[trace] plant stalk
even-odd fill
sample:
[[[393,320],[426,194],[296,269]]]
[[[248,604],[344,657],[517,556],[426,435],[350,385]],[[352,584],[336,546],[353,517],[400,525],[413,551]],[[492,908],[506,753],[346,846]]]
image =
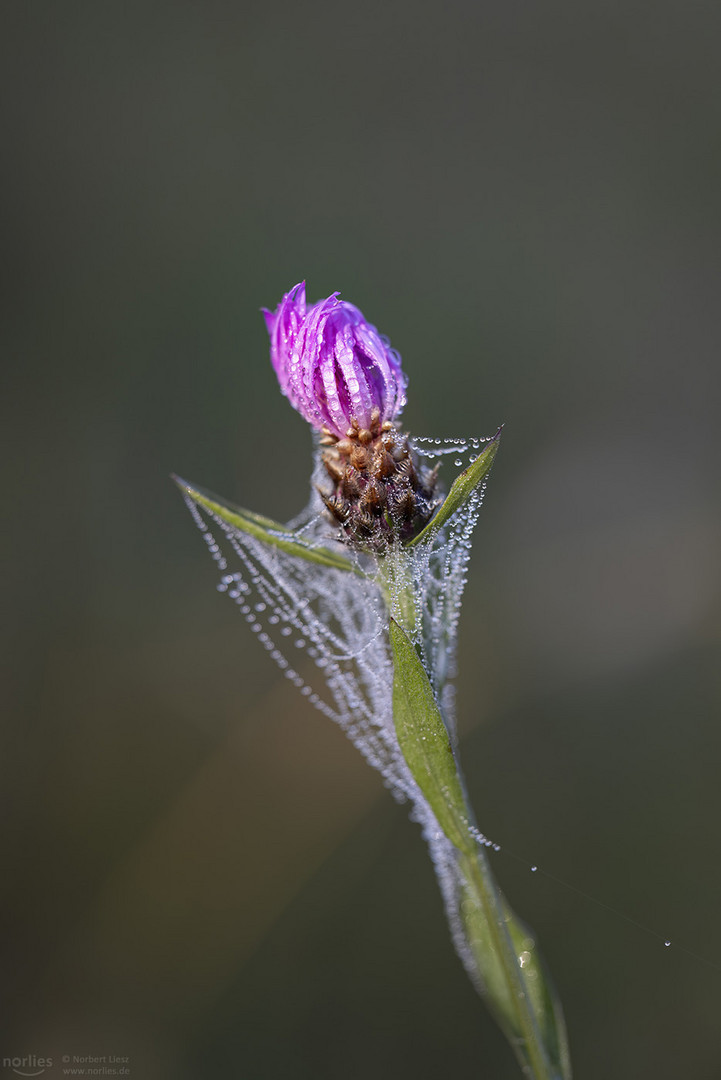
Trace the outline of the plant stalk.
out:
[[[415,777],[429,801],[443,830],[457,850],[458,865],[465,885],[459,909],[467,941],[473,955],[478,988],[510,1043],[525,1074],[535,1080],[570,1080],[570,1065],[561,1010],[544,972],[533,939],[508,906],[493,876],[486,853],[471,833],[470,827],[474,820],[455,755],[451,767],[457,775],[457,783],[433,786],[432,773],[417,774],[407,752],[409,737],[405,726],[403,751]],[[401,551],[391,553],[380,561],[380,584],[384,590],[390,614],[412,642],[422,624],[423,613],[417,610],[412,579],[412,561]],[[413,722],[427,754],[428,717],[417,715]],[[452,753],[446,739],[446,755]],[[435,687],[436,700],[441,688]],[[439,724],[443,721],[438,707]]]
[[[512,1047],[523,1070],[535,1080],[561,1080],[561,1076],[551,1065],[544,1045],[540,1027],[533,1011],[520,965],[519,956],[507,927],[507,911],[484,851],[478,848],[473,852],[460,854],[460,864],[474,902],[478,902],[493,952],[501,965],[512,1021],[488,989],[483,996]],[[483,978],[487,950],[479,949],[475,942],[475,936],[467,923],[467,934]]]

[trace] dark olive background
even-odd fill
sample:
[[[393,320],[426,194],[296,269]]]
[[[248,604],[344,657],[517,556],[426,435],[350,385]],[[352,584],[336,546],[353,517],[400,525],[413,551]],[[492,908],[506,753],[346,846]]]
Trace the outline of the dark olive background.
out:
[[[718,587],[721,8],[713,2],[503,3],[68,3],[4,5],[2,80],[6,286],[3,488],[7,693],[3,735],[2,923],[5,960],[0,1055],[52,1055],[58,1076],[61,1055],[128,1055],[133,1078],[513,1080],[517,1066],[453,955],[431,869],[416,829],[341,734],[289,687],[215,586],[214,568],[167,474],[173,471],[272,517],[290,518],[307,499],[310,435],[274,385],[260,309],[304,277],[312,300],[339,289],[394,341],[411,381],[405,424],[420,435],[488,434],[507,424],[477,533],[461,629],[459,699],[463,763],[482,829],[505,847],[493,864],[514,906],[537,930],[564,1001],[578,1080],[708,1080],[721,1076]],[[531,862],[654,930],[656,938],[530,869]]]

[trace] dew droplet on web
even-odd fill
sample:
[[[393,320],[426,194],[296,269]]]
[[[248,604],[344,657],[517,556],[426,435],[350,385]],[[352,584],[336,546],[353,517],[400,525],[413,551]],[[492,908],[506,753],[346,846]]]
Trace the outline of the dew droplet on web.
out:
[[[396,800],[412,803],[412,815],[423,830],[437,873],[457,949],[471,976],[475,977],[474,959],[459,913],[465,890],[456,849],[444,834],[409,771],[396,737],[392,707],[393,667],[387,630],[388,608],[371,559],[342,550],[358,561],[362,574],[351,574],[314,564],[252,538],[186,500],[218,567],[226,571],[229,561],[234,573],[221,577],[222,592],[230,593],[265,649],[289,681],[319,710],[340,725],[372,766],[377,769]],[[424,615],[411,634],[440,702],[450,737],[455,734],[453,677],[455,673],[457,624],[467,571],[471,535],[486,487],[482,486],[429,543],[415,546],[390,597],[391,611],[401,606],[406,592]],[[451,460],[458,468],[482,440],[427,438],[411,439],[411,445],[429,468],[445,460],[451,483]],[[337,535],[326,519],[315,487],[307,509],[289,526],[308,543],[337,549]],[[299,673],[285,656],[291,641],[306,653],[290,650],[304,665]],[[496,851],[501,847],[470,828],[477,841]],[[317,456],[313,484],[322,483],[321,466]]]

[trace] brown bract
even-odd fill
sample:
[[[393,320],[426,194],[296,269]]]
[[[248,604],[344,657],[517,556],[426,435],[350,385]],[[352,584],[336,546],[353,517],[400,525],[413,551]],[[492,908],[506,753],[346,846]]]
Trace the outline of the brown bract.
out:
[[[437,467],[430,471],[416,460],[406,436],[388,421],[381,423],[379,413],[375,409],[369,428],[360,429],[354,424],[341,439],[324,428],[321,439],[321,459],[330,483],[329,488],[318,490],[331,517],[340,526],[342,538],[350,544],[382,554],[390,544],[411,540],[431,518],[440,501],[436,494]]]

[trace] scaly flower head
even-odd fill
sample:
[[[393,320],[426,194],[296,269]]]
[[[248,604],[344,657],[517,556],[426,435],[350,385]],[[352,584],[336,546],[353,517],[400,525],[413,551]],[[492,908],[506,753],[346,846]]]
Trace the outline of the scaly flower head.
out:
[[[391,544],[413,538],[427,522],[438,504],[435,492],[436,474],[418,464],[405,435],[394,424],[405,402],[406,380],[400,366],[400,356],[352,303],[338,300],[338,293],[307,307],[303,282],[286,294],[274,313],[263,310],[271,341],[271,360],[282,390],[297,410],[321,433],[321,461],[325,474],[325,484],[317,488],[332,520],[340,527],[340,538],[356,547],[385,552]]]
[[[263,310],[271,342],[271,360],[283,393],[311,425],[320,431],[325,430],[341,439],[353,431],[366,431],[396,419],[405,403],[405,379],[398,354],[354,305],[338,299],[338,292],[310,306],[306,304],[305,283],[300,283],[284,296],[275,312]]]

